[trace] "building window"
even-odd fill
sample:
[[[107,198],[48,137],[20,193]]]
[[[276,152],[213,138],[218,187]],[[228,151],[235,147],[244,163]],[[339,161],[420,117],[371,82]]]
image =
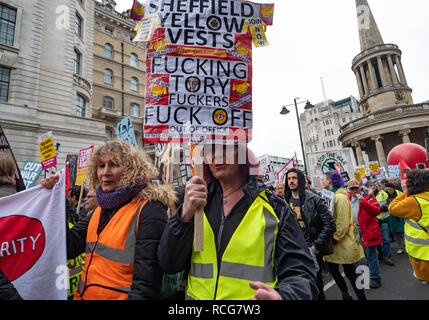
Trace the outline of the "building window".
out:
[[[105,26],[105,30],[104,28],[106,34],[113,36],[113,32],[114,30],[113,28],[109,26]]]
[[[81,55],[75,48],[74,53],[74,61],[73,59],[74,67],[74,73],[80,75],[81,73]]]
[[[108,58],[113,59],[113,46],[110,44],[105,44],[104,49],[104,57]]]
[[[139,106],[138,104],[132,103],[130,107],[130,115],[134,117],[140,117],[140,113]]]
[[[82,23],[83,19],[77,14],[75,16],[75,34],[79,36],[80,37],[82,37]]]
[[[138,56],[136,54],[132,53],[130,57],[130,65],[137,68],[138,66]]]
[[[138,79],[134,77],[132,77],[130,81],[130,89],[134,91],[138,91]]]
[[[113,71],[109,69],[105,69],[104,74],[104,83],[113,84]]]
[[[14,42],[15,25],[16,21],[16,15],[17,11],[14,9],[10,8],[6,6],[0,5],[0,44],[8,45],[9,46],[13,46]]]
[[[111,139],[113,138],[113,134],[111,129],[106,127],[105,131],[106,137],[109,141]]]
[[[76,109],[76,116],[81,117],[85,117],[85,112],[86,102],[84,98],[79,94],[77,94]]]
[[[113,109],[114,107],[113,98],[105,96],[104,98],[103,96],[103,108],[109,109]]]
[[[8,100],[9,81],[10,77],[10,69],[2,67],[0,67],[0,101],[5,102],[9,101]]]

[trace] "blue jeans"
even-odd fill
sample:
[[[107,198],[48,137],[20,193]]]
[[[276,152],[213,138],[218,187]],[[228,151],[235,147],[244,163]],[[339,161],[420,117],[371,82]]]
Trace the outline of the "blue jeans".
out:
[[[385,257],[391,257],[392,251],[390,246],[389,231],[389,224],[387,223],[381,223],[379,222],[383,244],[381,246],[382,256]]]
[[[367,247],[364,247],[365,256],[366,256],[370,273],[370,278],[372,279],[376,279],[381,280],[381,275],[380,275],[378,258],[377,251],[377,246],[371,246]]]

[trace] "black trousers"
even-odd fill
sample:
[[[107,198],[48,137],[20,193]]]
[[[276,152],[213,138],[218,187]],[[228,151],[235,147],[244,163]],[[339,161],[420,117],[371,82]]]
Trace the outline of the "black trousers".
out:
[[[316,284],[319,291],[319,293],[317,299],[318,300],[326,300],[326,298],[324,292],[323,273],[323,268],[325,263],[323,260],[323,255],[319,254],[316,254],[317,262],[319,266],[319,269],[317,273],[317,277]]]
[[[364,289],[358,289],[356,286],[356,281],[357,277],[354,264],[343,264],[344,272],[346,276],[349,280],[353,288],[353,289],[359,300],[367,300],[365,294]],[[329,272],[332,276],[337,285],[340,289],[343,294],[347,294],[348,290],[347,285],[339,270],[339,264],[328,263]]]

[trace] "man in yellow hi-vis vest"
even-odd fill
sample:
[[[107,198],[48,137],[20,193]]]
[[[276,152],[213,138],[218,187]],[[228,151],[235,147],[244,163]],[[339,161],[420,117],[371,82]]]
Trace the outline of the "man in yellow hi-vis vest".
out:
[[[204,150],[205,154],[204,177],[194,176],[186,185],[184,203],[170,220],[163,234],[158,252],[159,262],[165,273],[174,273],[184,269],[188,270],[186,299],[203,300],[238,300],[263,299],[310,300],[317,297],[316,276],[316,263],[307,246],[296,217],[281,198],[277,197],[271,189],[258,183],[253,175],[258,163],[245,145],[225,146],[220,150],[211,145],[206,145]],[[193,243],[193,215],[199,206],[204,206],[203,236],[204,240],[204,249],[200,252],[195,251]],[[243,163],[239,164],[239,159],[243,159]]]
[[[389,211],[392,215],[405,218],[406,220],[404,231],[405,233],[405,246],[414,270],[415,276],[421,281],[429,282],[429,170],[424,171],[416,170],[407,174],[407,180],[402,185],[404,193],[395,198],[391,203],[389,207]]]

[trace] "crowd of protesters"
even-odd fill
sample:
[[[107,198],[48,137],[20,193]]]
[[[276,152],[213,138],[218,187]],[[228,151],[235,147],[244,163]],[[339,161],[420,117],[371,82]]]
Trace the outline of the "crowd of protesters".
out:
[[[324,270],[328,270],[340,290],[344,300],[354,299],[340,271],[340,264],[357,298],[366,301],[365,290],[356,285],[356,269],[365,257],[370,273],[370,289],[376,289],[382,285],[379,261],[393,267],[391,239],[396,239],[396,254],[408,253],[416,279],[429,282],[429,171],[419,170],[411,171],[401,185],[396,179],[383,180],[380,186],[373,180],[364,185],[354,179],[345,183],[341,175],[334,171],[324,174],[322,180],[323,188],[333,193],[333,213],[319,192],[311,188],[311,180],[298,169],[289,169],[283,183],[271,187],[264,184],[254,172],[259,163],[245,143],[215,148],[211,145],[204,145],[203,176],[193,176],[183,187],[173,188],[171,183],[154,183],[160,173],[144,153],[125,142],[112,140],[97,148],[91,158],[88,170],[89,191],[80,186],[72,188],[65,199],[67,223],[65,230],[67,237],[67,255],[70,279],[69,298],[84,300],[117,300],[121,299],[220,300],[325,300],[323,277]],[[14,194],[14,163],[0,152],[0,197]],[[203,251],[196,249],[194,235],[194,214],[203,209]],[[0,299],[20,299],[19,295],[4,274],[0,272]],[[60,178],[57,173],[42,181],[43,188],[52,189]],[[246,155],[244,163],[239,163],[239,153]],[[226,161],[230,154],[234,155],[232,163]]]

